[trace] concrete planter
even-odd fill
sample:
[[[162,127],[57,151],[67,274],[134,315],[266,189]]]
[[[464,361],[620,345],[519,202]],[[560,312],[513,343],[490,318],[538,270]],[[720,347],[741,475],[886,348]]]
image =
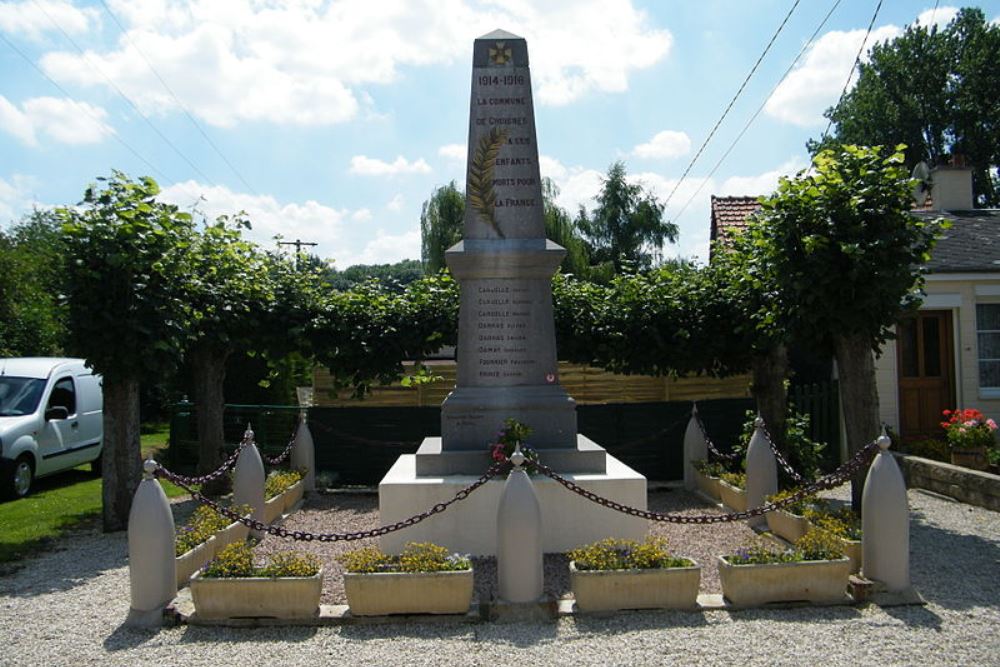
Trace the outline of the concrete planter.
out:
[[[721,501],[720,489],[719,488],[720,478],[709,476],[695,469],[694,473],[697,486],[705,495],[717,501]]]
[[[199,571],[191,580],[190,584],[193,601],[197,615],[201,618],[219,619],[224,618],[273,618],[286,619],[314,617],[318,614],[323,574],[323,570],[311,577],[289,577],[205,578]]]
[[[473,569],[462,571],[403,573],[344,573],[344,585],[351,614],[355,616],[379,616],[395,614],[465,614],[469,609],[473,592]]]
[[[745,490],[735,487],[720,479],[718,483],[722,503],[728,507],[738,512],[746,511],[747,507],[747,495]]]
[[[766,513],[767,524],[770,531],[776,535],[792,543],[801,538],[810,529],[810,522],[803,517],[781,509]]]
[[[724,596],[734,604],[747,606],[786,601],[806,601],[820,603],[840,602],[845,599],[852,561],[846,557],[831,561],[806,561],[787,563],[732,565],[721,555],[718,559],[719,572]]]
[[[245,541],[249,532],[249,528],[241,522],[234,522],[215,535],[216,545],[216,553],[226,546],[233,543]]]
[[[860,572],[862,563],[862,541],[858,540],[853,540],[845,538],[841,538],[844,549],[844,556],[850,559],[851,567],[851,573],[855,574]]]
[[[291,512],[294,507],[303,497],[305,488],[305,484],[303,480],[300,480],[286,490],[282,495],[285,501],[284,508],[285,513]]]
[[[193,574],[214,558],[217,547],[217,537],[214,536],[181,555],[175,558],[175,566],[176,584],[178,588],[187,585]]]
[[[263,521],[267,524],[271,524],[284,514],[285,504],[284,492],[266,501],[264,507],[264,516]]]
[[[675,608],[696,608],[701,568],[692,560],[693,566],[657,569],[611,570],[578,570],[571,560],[570,567],[571,587],[579,609],[583,611],[603,611],[625,609]]]
[[[984,471],[988,469],[989,465],[986,446],[967,449],[955,449],[951,450],[951,464],[979,471]]]

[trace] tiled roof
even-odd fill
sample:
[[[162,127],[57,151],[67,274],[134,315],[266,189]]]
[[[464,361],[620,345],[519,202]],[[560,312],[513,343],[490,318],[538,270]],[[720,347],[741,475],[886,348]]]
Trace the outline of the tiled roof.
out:
[[[944,231],[933,251],[927,266],[931,273],[982,272],[1000,272],[1000,209],[981,209],[968,211],[914,211],[913,215],[930,221],[941,216],[951,222],[951,227]]]
[[[757,196],[729,196],[717,197],[713,195],[711,199],[711,220],[710,241],[719,240],[723,242],[735,232],[743,230],[746,226],[749,216],[761,209]]]

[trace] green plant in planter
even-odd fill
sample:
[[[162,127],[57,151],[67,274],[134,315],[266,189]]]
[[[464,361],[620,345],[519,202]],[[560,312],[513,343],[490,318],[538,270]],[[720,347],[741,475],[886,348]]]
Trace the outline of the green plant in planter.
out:
[[[827,506],[817,506],[806,510],[805,517],[816,526],[841,538],[851,540],[860,540],[862,536],[862,523],[860,518],[847,507],[842,507],[836,510],[832,510]]]
[[[843,542],[834,534],[820,527],[813,527],[795,543],[795,549],[801,556],[803,560],[835,560],[841,558],[844,554]]]
[[[783,510],[792,514],[803,516],[810,509],[823,503],[814,495],[808,495],[792,503],[781,508]],[[779,502],[799,492],[799,488],[790,488],[764,498],[766,503],[772,503]]]
[[[725,556],[725,560],[733,565],[741,565],[764,564],[798,562],[802,560],[801,554],[791,549],[777,551],[757,545],[749,547],[740,547],[732,554]]]
[[[199,505],[193,512],[188,521],[177,529],[175,540],[175,555],[180,556],[203,543],[230,524],[231,520],[207,505]],[[248,514],[252,511],[248,505],[233,506],[232,510],[242,515]]]
[[[657,569],[681,567],[688,567],[694,565],[690,560],[672,556],[666,549],[667,541],[661,537],[649,537],[642,543],[632,540],[608,538],[571,551],[567,554],[579,570],[618,570],[641,569]]]
[[[798,413],[790,406],[787,413],[785,423],[785,438],[783,454],[793,469],[807,479],[815,479],[820,471],[820,465],[825,444],[813,441],[808,435],[810,428],[810,415]],[[751,410],[746,412],[746,416],[740,440],[741,451],[745,452],[755,429],[756,412]],[[788,482],[792,481],[783,469],[779,469],[779,477]]]
[[[739,489],[745,489],[746,485],[746,473],[725,472],[720,476],[723,481]]]
[[[726,466],[719,462],[711,462],[707,460],[697,460],[691,462],[693,467],[700,473],[706,476],[718,478],[727,472]]]
[[[203,569],[202,576],[208,578],[283,577],[313,577],[320,571],[321,565],[319,558],[313,554],[294,552],[283,552],[271,556],[267,563],[260,567],[255,565],[253,551],[247,543],[241,542],[228,545]]]
[[[386,554],[374,546],[364,547],[339,556],[337,560],[344,565],[346,571],[352,573],[405,572],[432,572],[469,570],[472,566],[470,556],[454,553],[450,554],[446,548],[432,543],[411,543],[406,544],[400,555],[396,556]]]
[[[302,472],[297,470],[277,470],[270,473],[265,481],[265,498],[269,500],[279,495],[287,490],[302,479],[304,476]]]

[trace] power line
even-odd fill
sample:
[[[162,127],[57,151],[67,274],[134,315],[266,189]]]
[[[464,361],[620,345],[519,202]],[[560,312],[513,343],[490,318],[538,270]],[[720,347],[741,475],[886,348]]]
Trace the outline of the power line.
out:
[[[837,102],[834,108],[839,106],[848,89],[855,70],[858,68],[859,64],[869,37],[882,5],[883,0],[878,0],[875,10],[872,16],[861,45],[855,58]],[[832,113],[830,118],[828,119],[828,123],[821,137],[821,142],[827,137],[833,122]]]
[[[664,210],[696,162],[739,97],[780,34],[801,0],[795,0],[792,6],[751,69],[722,114],[713,127],[693,158],[687,166],[672,190],[663,203]]]
[[[101,4],[117,26],[121,33],[135,50],[141,56],[160,83],[181,109],[191,123],[198,131],[209,145],[219,156],[247,189],[253,194],[258,194],[234,165],[226,156],[192,115],[188,109],[181,101],[145,54],[132,39],[119,20],[104,0],[100,0]]]
[[[170,139],[165,136],[139,108],[113,81],[104,71],[91,61],[88,55],[70,35],[60,26],[37,0],[33,0],[33,4],[43,13],[57,30],[74,46],[93,69],[102,75],[109,84],[133,109],[160,138],[205,181],[210,185],[214,185],[211,179],[194,164]]]
[[[781,77],[761,103],[753,114],[692,195],[673,218],[674,222],[680,218],[701,191],[706,183],[711,179],[724,161],[730,154],[765,107],[771,97],[788,76],[798,62],[814,41],[842,0],[836,0],[820,23],[792,61]]]
[[[22,51],[0,31],[0,38],[43,77],[66,97],[69,101],[88,115],[99,125],[104,124],[103,120],[94,113],[89,105],[82,104],[73,98],[70,93],[41,69]],[[123,139],[116,132],[112,131],[111,136],[123,146],[154,173],[160,177],[163,182],[169,184],[174,182],[167,175],[142,156],[139,152]]]

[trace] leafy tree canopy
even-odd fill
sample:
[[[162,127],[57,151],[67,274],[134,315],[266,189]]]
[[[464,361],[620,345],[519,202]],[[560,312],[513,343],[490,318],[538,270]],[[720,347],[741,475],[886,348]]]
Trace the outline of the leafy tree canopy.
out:
[[[421,260],[405,259],[392,264],[382,264],[368,265],[360,264],[351,266],[339,271],[331,266],[326,273],[325,280],[333,289],[344,291],[351,289],[364,282],[373,279],[396,291],[402,291],[404,286],[422,277],[424,273]]]
[[[808,142],[808,147],[813,154],[838,144],[889,145],[906,144],[906,163],[909,168],[922,159],[932,165],[945,162],[949,154],[961,154],[974,170],[974,192],[983,206],[1000,206],[1000,184],[996,171],[1000,161],[1000,25],[988,23],[980,8],[964,8],[942,31],[917,24],[909,25],[903,34],[894,40],[876,45],[871,49],[869,61],[860,64],[857,85],[835,106],[824,113],[836,125],[833,135]]]
[[[421,236],[421,259],[425,274],[434,275],[446,267],[444,256],[445,251],[461,239],[465,202],[465,197],[453,180],[448,185],[437,188],[423,205],[420,218]]]

